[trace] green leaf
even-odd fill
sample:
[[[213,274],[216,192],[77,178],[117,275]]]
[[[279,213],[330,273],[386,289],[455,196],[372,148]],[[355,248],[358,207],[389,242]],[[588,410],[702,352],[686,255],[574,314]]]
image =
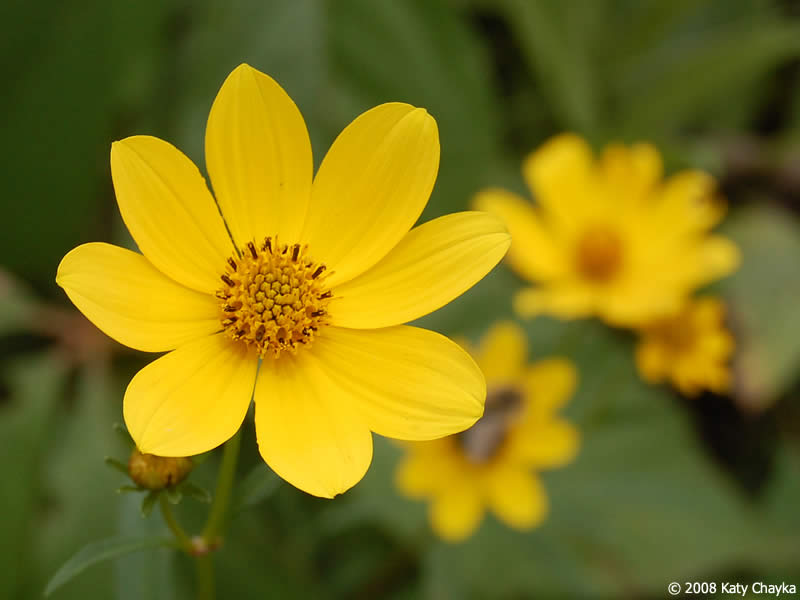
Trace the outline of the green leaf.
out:
[[[151,490],[142,500],[140,507],[140,511],[143,517],[145,518],[149,517],[158,498],[160,493],[160,491]]]
[[[232,511],[234,514],[251,507],[269,498],[279,487],[281,483],[281,479],[268,467],[264,464],[258,464],[248,473],[238,486],[235,492],[235,502]]]
[[[332,77],[331,101],[323,104],[329,141],[361,112],[383,102],[400,101],[423,107],[437,120],[441,142],[441,162],[436,186],[422,219],[427,219],[467,207],[471,194],[491,182],[492,158],[500,154],[500,124],[489,64],[484,50],[466,20],[444,0],[413,0],[405,2],[375,2],[371,0],[351,0],[337,4],[329,14],[329,43]]]
[[[502,3],[506,17],[527,62],[541,84],[542,92],[548,96],[549,104],[558,115],[562,128],[579,130],[590,136],[598,120],[598,104],[593,62],[595,54],[593,44],[596,33],[602,31],[604,20],[603,2],[597,1],[584,3],[579,10],[567,3],[556,0],[542,0],[534,2],[527,0],[506,0]]]
[[[172,539],[160,537],[116,537],[91,543],[85,546],[69,559],[53,576],[45,588],[44,595],[48,596],[57,589],[91,566],[106,561],[128,554],[151,548],[174,546]]]
[[[0,521],[0,539],[20,542],[0,544],[0,556],[6,576],[0,577],[0,598],[25,597],[25,585],[35,567],[32,558],[37,549],[28,541],[39,526],[37,508],[40,504],[48,480],[42,476],[42,465],[52,458],[48,451],[48,445],[56,422],[55,411],[67,374],[66,366],[53,355],[43,354],[5,362],[0,365],[0,380],[7,387],[9,395],[2,407],[0,422],[0,473],[0,497],[2,501],[2,517]]]
[[[800,225],[794,216],[773,205],[762,202],[734,213],[724,225],[723,231],[739,245],[742,255],[742,264],[738,272],[716,286],[730,301],[731,323],[737,338],[738,348],[734,364],[736,375],[736,400],[749,410],[760,411],[772,405],[788,387],[796,381],[800,363],[800,321],[797,317],[797,299],[800,295],[800,271],[797,266],[800,255]]]
[[[650,136],[672,132],[677,127],[684,126],[718,106],[720,97],[735,96],[748,92],[760,76],[768,73],[783,61],[800,55],[800,28],[778,22],[755,25],[749,20],[707,32],[670,54],[669,64],[659,65],[653,61],[641,63],[640,69],[616,80],[618,98],[621,106],[619,125],[623,127],[622,137]]]

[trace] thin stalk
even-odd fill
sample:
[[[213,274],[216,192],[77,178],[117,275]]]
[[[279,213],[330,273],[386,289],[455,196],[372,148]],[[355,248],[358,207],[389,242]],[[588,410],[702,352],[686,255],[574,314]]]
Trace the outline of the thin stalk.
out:
[[[213,558],[211,554],[203,554],[195,556],[195,560],[197,577],[197,600],[214,600],[215,596]]]
[[[165,522],[175,537],[181,549],[188,553],[192,550],[192,541],[178,522],[173,513],[165,494],[161,493],[159,500],[161,512]]]
[[[224,525],[236,470],[241,439],[241,429],[224,445],[222,461],[220,466],[215,493],[210,511],[202,536],[207,546],[214,547]]]

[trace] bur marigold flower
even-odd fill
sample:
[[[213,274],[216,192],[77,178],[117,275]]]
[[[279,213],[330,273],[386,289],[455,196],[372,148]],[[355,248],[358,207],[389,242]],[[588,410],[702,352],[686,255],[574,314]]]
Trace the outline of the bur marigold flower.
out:
[[[524,162],[523,174],[538,204],[533,205],[512,193],[497,189],[486,190],[476,197],[475,207],[497,214],[505,220],[514,239],[508,257],[511,267],[521,276],[538,285],[520,292],[515,299],[515,308],[523,317],[547,313],[566,319],[597,316],[614,325],[633,326],[676,312],[694,289],[732,272],[740,261],[737,248],[728,240],[708,233],[724,214],[724,205],[713,196],[714,182],[706,173],[686,170],[662,181],[662,163],[658,151],[647,143],[628,147],[616,144],[608,146],[597,161],[586,141],[572,134],[562,134],[547,142]]]
[[[675,316],[660,319],[640,329],[640,338],[636,350],[636,363],[643,378],[648,382],[658,383],[670,380],[685,396],[697,396],[704,388],[720,394],[728,392],[731,384],[731,375],[727,364],[735,348],[734,338],[724,327],[725,307],[721,300],[711,297],[705,297],[690,302]]]
[[[464,540],[477,528],[487,509],[512,528],[523,530],[533,528],[545,518],[548,507],[546,494],[535,470],[563,466],[574,458],[579,444],[579,436],[575,428],[555,414],[573,393],[576,381],[576,371],[568,360],[553,358],[526,365],[527,344],[524,332],[514,323],[502,322],[493,326],[473,355],[486,376],[488,390],[484,415],[468,430],[436,440],[403,444],[408,451],[396,470],[396,483],[400,491],[408,497],[430,500],[429,519],[434,531],[446,541]]]
[[[170,352],[142,369],[127,386],[123,409],[126,425],[141,452],[163,456],[191,456],[219,446],[238,430],[254,397],[256,433],[261,456],[282,477],[307,493],[330,498],[361,480],[372,458],[372,432],[400,439],[430,439],[460,431],[481,417],[485,395],[485,380],[471,358],[457,344],[432,331],[401,325],[443,306],[482,278],[504,255],[511,240],[498,218],[479,212],[453,213],[411,229],[427,202],[438,171],[439,145],[436,122],[425,110],[401,103],[383,104],[359,116],[339,135],[313,178],[311,145],[303,118],[292,100],[273,79],[244,64],[230,73],[212,105],[205,137],[206,165],[215,196],[192,161],[167,142],[148,136],[130,137],[111,145],[111,172],[121,216],[142,254],[103,243],[84,244],[64,256],[56,279],[76,306],[101,330],[123,344],[146,352]]]

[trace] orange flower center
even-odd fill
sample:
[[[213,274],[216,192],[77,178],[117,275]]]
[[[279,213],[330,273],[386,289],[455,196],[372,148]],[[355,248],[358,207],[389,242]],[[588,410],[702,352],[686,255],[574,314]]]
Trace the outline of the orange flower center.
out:
[[[485,464],[495,457],[506,438],[510,427],[515,421],[522,409],[523,403],[523,393],[518,387],[504,385],[488,388],[483,416],[470,428],[458,434],[456,438],[466,458],[471,462],[477,464]]]
[[[326,266],[308,259],[306,247],[298,244],[278,246],[277,239],[267,237],[259,247],[249,241],[239,254],[228,259],[228,265],[221,277],[224,286],[215,293],[220,302],[221,320],[224,330],[230,338],[254,347],[262,358],[270,354],[276,358],[285,350],[296,353],[298,347],[311,345],[319,328],[328,322],[327,306],[332,298],[332,292],[324,284]]]
[[[619,237],[615,232],[603,227],[597,227],[585,231],[578,241],[577,252],[577,263],[580,273],[586,278],[596,282],[605,282],[611,279],[617,274],[622,263],[622,243]]]

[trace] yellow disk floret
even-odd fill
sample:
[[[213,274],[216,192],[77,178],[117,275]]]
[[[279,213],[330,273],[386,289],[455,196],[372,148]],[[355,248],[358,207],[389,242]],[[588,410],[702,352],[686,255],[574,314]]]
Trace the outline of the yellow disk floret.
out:
[[[277,358],[285,349],[295,354],[299,345],[310,345],[320,327],[327,323],[327,307],[333,294],[324,284],[326,266],[308,259],[306,246],[278,244],[276,239],[267,237],[259,247],[249,241],[238,255],[230,258],[225,272],[220,276],[224,285],[216,294],[220,300],[221,320],[224,329],[231,338],[253,346],[262,358],[270,355]]]

